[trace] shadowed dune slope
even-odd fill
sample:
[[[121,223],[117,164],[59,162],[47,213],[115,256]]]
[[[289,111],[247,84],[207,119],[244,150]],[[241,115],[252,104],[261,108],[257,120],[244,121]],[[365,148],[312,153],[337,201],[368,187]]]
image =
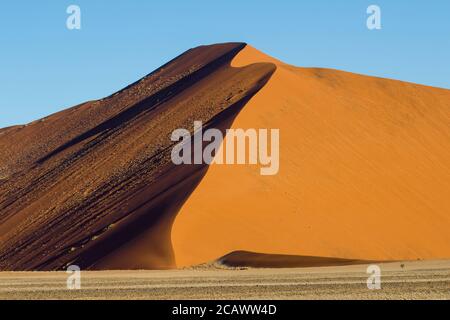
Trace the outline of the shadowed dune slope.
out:
[[[215,261],[221,265],[229,267],[241,267],[264,268],[295,268],[312,267],[335,266],[339,266],[359,264],[366,264],[370,262],[368,261],[334,258],[308,256],[273,254],[265,254],[243,251],[234,251]]]
[[[87,102],[26,125],[6,128],[0,132],[0,270],[48,270],[64,268],[70,264],[76,264],[85,269],[154,269],[175,267],[170,238],[170,229],[176,212],[205,173],[206,167],[202,165],[174,166],[169,158],[174,143],[170,139],[172,131],[179,128],[193,129],[193,121],[197,120],[225,131],[242,107],[267,81],[276,69],[271,63],[258,63],[243,67],[231,67],[230,63],[234,56],[246,46],[242,43],[228,43],[191,49],[130,86],[102,100]]]
[[[277,176],[260,176],[259,166],[237,165],[211,165],[205,176],[181,209],[175,220],[172,231],[172,240],[177,266],[185,266],[214,260],[231,252],[246,251],[261,253],[259,267],[282,255],[334,257],[345,259],[372,260],[401,260],[450,258],[450,90],[441,89],[327,69],[294,67],[280,62],[248,46],[231,62],[234,67],[242,67],[257,62],[269,62],[277,65],[277,70],[263,89],[257,93],[233,121],[232,128],[280,128],[280,170]],[[234,254],[228,260],[249,262],[253,257]]]

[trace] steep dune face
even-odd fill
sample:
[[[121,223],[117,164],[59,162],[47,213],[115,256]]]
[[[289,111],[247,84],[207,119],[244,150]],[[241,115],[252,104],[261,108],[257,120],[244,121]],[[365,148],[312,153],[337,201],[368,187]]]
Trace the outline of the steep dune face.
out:
[[[229,43],[191,49],[137,82],[102,100],[88,102],[24,126],[17,126],[0,131],[0,270],[49,270],[62,268],[74,263],[85,269],[119,269],[170,268],[175,266],[170,239],[170,229],[176,212],[198,183],[206,169],[206,165],[189,165],[175,166],[169,157],[174,143],[170,138],[172,131],[178,128],[192,129],[193,121],[198,120],[210,126],[226,129],[245,103],[267,82],[276,67],[272,64],[262,63],[240,68],[233,68],[229,65],[233,57],[246,46],[241,43]]]
[[[365,76],[333,70],[310,68],[298,68],[284,64],[248,46],[232,61],[232,66],[241,67],[260,62],[270,62],[278,67],[268,83],[245,107],[233,121],[232,128],[280,128],[280,171],[276,176],[261,176],[257,166],[241,165],[211,165],[205,176],[181,209],[175,220],[172,232],[172,240],[177,266],[184,266],[214,260],[229,253],[243,250],[257,253],[299,256],[332,257],[369,260],[431,259],[450,258],[450,91],[403,82]],[[250,264],[256,260],[269,262],[274,260],[270,255],[252,256],[240,254],[231,261]]]

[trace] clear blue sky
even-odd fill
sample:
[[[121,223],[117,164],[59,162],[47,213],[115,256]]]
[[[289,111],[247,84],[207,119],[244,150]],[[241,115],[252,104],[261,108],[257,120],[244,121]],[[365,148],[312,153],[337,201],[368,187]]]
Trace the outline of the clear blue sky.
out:
[[[99,0],[44,0],[36,1],[10,0],[0,3],[0,127],[25,123],[85,101],[103,97],[138,79],[187,49],[198,45],[232,41],[244,41],[285,62],[301,66],[328,67],[360,73],[397,79],[446,88],[450,88],[450,0],[341,0],[271,0],[177,0],[129,0],[125,1]],[[369,31],[366,27],[366,8],[372,4],[380,5],[382,12],[382,31]],[[71,30],[66,29],[67,7],[71,4],[80,5],[82,30]]]

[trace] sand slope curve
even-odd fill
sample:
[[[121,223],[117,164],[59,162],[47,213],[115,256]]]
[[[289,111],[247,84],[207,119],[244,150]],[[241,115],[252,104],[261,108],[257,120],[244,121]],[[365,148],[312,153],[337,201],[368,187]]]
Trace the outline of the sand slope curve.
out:
[[[243,106],[267,81],[276,67],[269,63],[261,63],[241,68],[230,67],[231,59],[245,47],[245,43],[225,43],[191,49],[135,83],[104,99],[88,102],[26,125],[9,128],[0,132],[0,270],[51,270],[65,268],[72,263],[84,269],[159,269],[176,267],[170,239],[170,230],[173,219],[179,208],[198,183],[207,169],[205,165],[189,165],[175,166],[169,157],[175,143],[170,138],[174,129],[185,128],[193,132],[193,120],[202,121],[205,125],[225,130]]]
[[[276,63],[277,70],[266,86],[251,100],[234,120],[232,128],[280,128],[280,170],[277,176],[260,176],[258,166],[235,166],[212,165],[203,179],[177,215],[172,231],[172,239],[177,265],[184,266],[213,260],[231,252],[242,251],[270,254],[329,257],[366,260],[433,259],[450,257],[450,90],[320,68],[299,68],[282,63],[248,46],[232,61],[232,66],[239,67],[259,62]]]

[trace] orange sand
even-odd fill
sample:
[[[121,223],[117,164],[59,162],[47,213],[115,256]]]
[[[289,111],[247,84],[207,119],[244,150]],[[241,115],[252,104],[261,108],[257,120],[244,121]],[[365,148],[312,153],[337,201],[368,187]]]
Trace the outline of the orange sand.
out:
[[[228,253],[239,250],[266,253],[331,257],[370,260],[450,258],[450,91],[403,82],[365,76],[333,70],[310,68],[298,68],[281,63],[248,46],[233,61],[232,66],[238,67],[258,62],[274,62],[277,66],[277,70],[267,85],[247,104],[234,121],[232,128],[280,128],[280,170],[277,176],[260,176],[259,166],[241,165],[212,165],[203,179],[179,212],[172,229],[172,240],[176,262],[179,267],[213,260]]]

